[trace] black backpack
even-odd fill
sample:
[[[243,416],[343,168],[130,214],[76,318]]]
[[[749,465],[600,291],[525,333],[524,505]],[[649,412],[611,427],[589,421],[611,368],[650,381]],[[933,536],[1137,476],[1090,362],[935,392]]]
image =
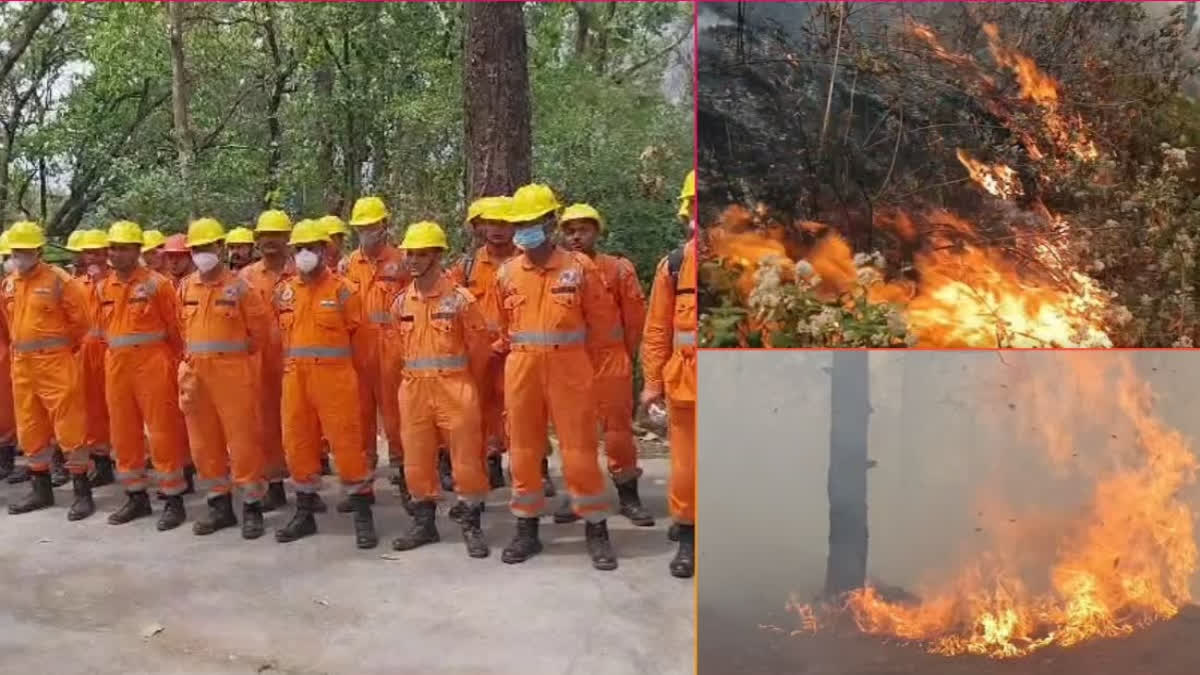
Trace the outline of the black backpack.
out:
[[[667,259],[668,272],[672,280],[674,289],[677,291],[679,290],[679,276],[684,258],[684,247],[681,245],[669,253]]]

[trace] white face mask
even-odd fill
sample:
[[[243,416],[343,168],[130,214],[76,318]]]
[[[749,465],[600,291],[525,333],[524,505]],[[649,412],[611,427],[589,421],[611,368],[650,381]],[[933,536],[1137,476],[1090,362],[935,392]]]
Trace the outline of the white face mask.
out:
[[[219,264],[219,258],[215,253],[207,252],[200,252],[192,254],[193,263],[201,273],[208,273]]]
[[[11,274],[15,272],[17,268],[16,262],[12,259],[4,260],[3,267],[5,274]]]
[[[314,270],[320,262],[320,256],[313,252],[308,250],[302,250],[295,254],[295,261],[298,269],[304,273],[308,273]]]

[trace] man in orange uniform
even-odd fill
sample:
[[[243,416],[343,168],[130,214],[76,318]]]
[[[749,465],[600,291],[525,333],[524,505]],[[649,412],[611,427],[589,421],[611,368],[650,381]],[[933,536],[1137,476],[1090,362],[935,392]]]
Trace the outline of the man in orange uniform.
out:
[[[195,271],[189,250],[186,245],[186,238],[184,234],[175,234],[168,237],[164,243],[162,256],[165,273],[176,289],[182,280]]]
[[[262,444],[265,461],[264,471],[269,486],[262,506],[265,513],[288,505],[283,483],[288,473],[283,449],[281,411],[283,372],[283,358],[281,338],[278,328],[278,317],[273,314],[275,292],[279,285],[295,276],[295,267],[287,245],[292,228],[291,219],[280,209],[261,212],[256,223],[254,240],[262,258],[243,269],[239,275],[259,294],[271,315],[271,329],[266,343],[259,350],[261,377],[258,389],[260,396],[259,412],[262,428]],[[325,506],[317,494],[315,498],[317,512],[324,512]]]
[[[239,271],[253,262],[255,240],[253,231],[246,227],[237,227],[230,230],[226,235],[225,242],[228,258],[228,268],[236,274]],[[193,247],[193,257],[196,252]]]
[[[0,308],[11,333],[12,377],[16,411],[18,444],[26,453],[32,485],[31,493],[24,499],[9,506],[9,514],[21,514],[52,506],[54,502],[50,473],[53,437],[64,451],[76,499],[68,512],[68,520],[84,519],[95,510],[86,474],[88,463],[84,442],[86,413],[76,359],[73,354],[87,330],[87,299],[82,285],[61,269],[42,262],[41,253],[46,241],[41,226],[31,222],[17,222],[8,232],[16,273],[6,278],[0,291]]]
[[[633,264],[625,258],[596,252],[596,240],[605,230],[605,221],[596,209],[586,204],[574,204],[566,208],[559,219],[559,228],[568,249],[586,255],[595,262],[618,309],[617,321],[602,334],[604,344],[594,365],[596,375],[595,383],[605,435],[605,450],[609,472],[618,494],[620,512],[636,525],[646,527],[654,525],[654,520],[641,503],[638,490],[638,479],[641,475],[632,425],[634,409],[633,361],[637,352],[645,317],[645,299]],[[572,521],[570,512],[556,515],[556,522]]]
[[[163,255],[163,248],[166,238],[159,230],[145,230],[143,233],[142,260],[144,265],[151,270],[162,274],[166,274],[165,267],[165,259]]]
[[[94,467],[89,477],[93,489],[115,482],[113,463],[111,457],[109,416],[106,401],[104,366],[106,347],[100,327],[93,324],[84,339],[76,357],[80,364],[83,392],[87,413],[85,443]],[[99,310],[97,286],[112,275],[109,263],[107,233],[102,230],[84,230],[74,243],[80,254],[78,265],[80,277],[88,297],[88,317],[94,317]]]
[[[501,264],[519,253],[512,243],[513,229],[503,218],[511,199],[505,196],[479,198],[469,205],[466,221],[472,232],[474,240],[484,242],[450,270],[450,277],[456,284],[466,287],[479,301],[489,329],[496,332],[500,322],[496,280],[497,272]],[[504,360],[496,357],[490,364],[479,383],[490,486],[496,488],[505,486],[501,459],[508,445],[504,416]],[[546,496],[554,496],[554,485],[548,480],[548,465],[543,487]]]
[[[283,438],[288,465],[297,493],[295,514],[287,525],[276,532],[276,541],[288,542],[316,533],[313,498],[321,484],[321,436],[329,440],[337,469],[353,511],[357,547],[374,548],[378,542],[372,517],[373,482],[363,449],[358,380],[353,359],[352,341],[361,324],[362,302],[350,284],[321,264],[330,238],[325,228],[315,221],[303,221],[292,231],[290,243],[296,251],[295,260],[299,275],[280,284],[274,301],[279,319],[285,357],[283,392]]]
[[[395,550],[408,550],[440,540],[435,524],[436,504],[442,493],[438,473],[438,454],[440,439],[447,439],[453,460],[454,484],[458,499],[459,520],[469,557],[486,558],[490,552],[480,526],[483,503],[489,489],[485,468],[480,407],[476,383],[492,357],[490,335],[476,301],[468,291],[458,286],[442,271],[441,258],[448,246],[443,229],[434,222],[422,222],[409,226],[402,244],[406,265],[414,281],[409,289],[399,295],[392,311],[399,337],[399,350],[403,365],[399,398],[403,425],[406,481],[413,495],[415,516],[412,529],[392,543]]]
[[[11,375],[11,356],[10,333],[4,313],[0,310],[0,480],[8,477],[15,471],[16,439],[16,422]],[[13,264],[9,259],[11,252],[8,246],[8,232],[3,232],[0,236],[0,257],[4,262],[4,270],[0,277],[6,280],[12,275]]]
[[[505,397],[511,442],[510,457],[513,479],[511,510],[518,519],[516,536],[501,556],[505,563],[520,563],[541,551],[537,520],[545,505],[540,464],[546,453],[548,421],[552,419],[560,441],[565,481],[575,513],[585,520],[586,545],[596,570],[616,570],[617,559],[609,540],[606,519],[611,506],[598,464],[597,409],[593,383],[595,356],[602,345],[602,332],[611,331],[616,310],[595,264],[585,256],[560,249],[551,242],[546,231],[553,226],[559,204],[548,186],[535,184],[522,187],[514,195],[506,219],[515,226],[514,242],[524,253],[502,264],[497,280],[502,308],[500,350],[510,349],[505,367]]]
[[[224,265],[223,228],[215,219],[204,218],[191,223],[186,239],[198,271],[184,280],[179,292],[182,309],[182,329],[186,353],[180,372],[180,402],[201,481],[208,486],[208,515],[194,524],[194,534],[206,535],[237,524],[232,501],[230,473],[243,494],[243,539],[257,539],[264,532],[261,502],[266,489],[261,448],[261,426],[257,413],[259,362],[252,356],[259,345],[266,344],[270,317],[260,295]]]
[[[697,294],[697,272],[695,226],[695,172],[689,172],[680,195],[680,217],[689,219],[692,224],[692,238],[661,261],[657,267],[649,301],[648,313],[641,350],[644,384],[640,399],[643,405],[660,405],[665,396],[668,411],[671,464],[668,500],[670,512],[674,521],[673,536],[679,543],[677,554],[669,564],[671,575],[688,579],[694,574],[695,494],[695,437]]]
[[[106,339],[105,383],[113,444],[117,460],[118,478],[127,493],[127,502],[107,519],[112,524],[122,524],[152,514],[146,476],[146,437],[143,432],[148,430],[150,454],[160,494],[164,495],[165,503],[157,528],[160,532],[176,528],[186,520],[182,495],[187,487],[184,471],[189,459],[185,424],[178,406],[177,367],[182,355],[182,340],[179,329],[179,304],[175,289],[167,278],[139,264],[143,236],[139,226],[128,221],[114,223],[109,232],[110,261],[115,273],[98,284],[99,311],[95,321]]]
[[[389,462],[395,472],[392,479],[400,490],[402,503],[411,513],[411,500],[403,471],[403,454],[398,405],[399,375],[396,332],[389,315],[396,298],[409,282],[409,277],[403,265],[403,254],[389,242],[389,213],[381,198],[368,196],[358,199],[353,208],[350,223],[357,233],[360,247],[348,257],[345,277],[356,289],[362,302],[364,312],[362,328],[355,337],[355,347],[360,380],[360,393],[364,449],[368,465],[373,473],[378,464],[377,449],[377,419],[381,415],[388,444]],[[344,512],[350,507],[344,501],[337,509]]]
[[[345,240],[349,232],[347,225],[341,218],[335,215],[327,215],[317,220],[324,226],[329,233],[331,239],[325,258],[325,264],[330,270],[345,276],[344,249]]]

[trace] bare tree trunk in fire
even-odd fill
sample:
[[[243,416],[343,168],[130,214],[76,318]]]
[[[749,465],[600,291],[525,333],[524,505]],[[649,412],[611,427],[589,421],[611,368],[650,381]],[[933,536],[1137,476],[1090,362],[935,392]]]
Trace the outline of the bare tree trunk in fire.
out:
[[[865,582],[868,547],[867,494],[868,438],[870,409],[869,390],[869,354],[862,351],[835,350],[833,354],[831,393],[830,459],[827,484],[830,507],[829,552],[826,575],[825,593],[832,596],[863,586]]]

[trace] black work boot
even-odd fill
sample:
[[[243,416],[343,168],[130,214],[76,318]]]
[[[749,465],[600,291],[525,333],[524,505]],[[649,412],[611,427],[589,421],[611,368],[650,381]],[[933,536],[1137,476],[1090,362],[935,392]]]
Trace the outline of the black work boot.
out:
[[[408,488],[403,470],[399,470],[392,480],[396,486],[400,497],[402,506],[409,515],[415,517],[416,513],[415,506]]]
[[[298,492],[296,496],[296,509],[292,518],[283,528],[275,531],[275,541],[283,543],[290,542],[317,533],[317,526],[313,513],[315,493]]]
[[[16,448],[13,444],[0,447],[0,480],[8,478],[13,472],[15,468]]]
[[[92,495],[92,486],[86,474],[77,474],[72,476],[74,500],[68,511],[68,521],[76,521],[86,518],[94,513],[95,507]]]
[[[312,500],[311,509],[312,513],[325,513],[329,510],[327,504],[323,499],[319,493],[312,493]]]
[[[544,457],[542,460],[543,486],[543,492],[546,497],[554,497],[556,494],[556,489],[550,477],[548,458]]]
[[[616,556],[610,542],[606,522],[602,521],[596,523],[585,523],[585,533],[587,548],[592,560],[593,567],[598,570],[609,571],[617,569],[618,565]]]
[[[461,524],[462,520],[469,510],[467,503],[461,500],[457,500],[453,506],[449,509],[447,514],[450,520],[453,522]]]
[[[270,512],[287,505],[287,499],[283,481],[275,481],[268,484],[267,492],[261,505],[261,513]]]
[[[695,525],[678,525],[679,543],[678,552],[669,564],[670,574],[678,578],[691,578],[694,573],[694,560],[695,556],[694,539]]]
[[[672,542],[679,542],[679,526],[676,522],[669,526],[667,533],[668,540]]]
[[[17,484],[31,480],[31,472],[27,465],[16,465],[7,479],[7,483],[12,484]]]
[[[487,464],[490,489],[497,489],[505,487],[505,480],[502,465],[502,454],[494,454],[487,457]]]
[[[159,532],[174,529],[181,525],[186,519],[186,512],[181,495],[166,496],[164,507],[159,520],[156,526]]]
[[[105,486],[115,482],[114,465],[110,456],[102,455],[92,455],[93,465],[92,471],[87,476],[91,487],[96,488]]]
[[[353,502],[348,495],[347,497],[338,502],[336,506],[336,511],[339,513],[352,513],[354,510]],[[375,505],[376,501],[373,493],[366,495],[369,505]]]
[[[187,485],[181,495],[187,495],[195,493],[195,479],[196,471],[194,465],[189,464],[184,467],[184,477]]]
[[[51,486],[58,487],[70,482],[70,475],[66,467],[65,461],[65,457],[61,449],[56,449],[53,454],[52,458],[50,474],[51,478]]]
[[[371,549],[376,547],[378,543],[378,537],[375,531],[372,510],[372,504],[374,500],[374,494],[356,494],[348,497],[353,509],[353,521],[355,530],[356,546],[361,549]]]
[[[242,539],[250,540],[260,538],[264,533],[263,511],[261,503],[257,502],[245,502],[243,506]]]
[[[509,564],[521,563],[541,552],[543,547],[538,536],[538,518],[518,518],[516,533],[513,540],[502,552],[502,561]]]
[[[148,495],[145,490],[127,493],[127,501],[118,511],[110,515],[108,519],[109,523],[115,525],[125,524],[133,520],[151,515],[152,511]]]
[[[424,545],[440,541],[440,537],[435,525],[436,501],[414,501],[413,506],[416,513],[413,517],[413,524],[407,532],[393,541],[393,548],[398,551],[412,550]]]
[[[29,471],[31,482],[31,492],[24,500],[10,505],[8,510],[10,514],[17,515],[49,507],[54,505],[54,496],[51,483],[50,473],[46,471]]]
[[[558,508],[553,515],[553,521],[557,524],[566,524],[576,522],[581,518],[572,510],[571,500],[568,498],[563,500]]]
[[[233,510],[232,494],[224,494],[212,497],[207,500],[208,510],[206,515],[194,523],[193,528],[194,534],[202,536],[212,534],[219,530],[237,525],[237,520]]]
[[[455,488],[452,471],[452,467],[449,452],[445,450],[440,450],[438,460],[438,472],[442,489],[447,492],[453,492]]]
[[[483,503],[477,503],[466,510],[461,522],[463,539],[466,546],[469,557],[474,558],[484,558],[488,557],[490,550],[481,528],[481,517],[483,510]]]
[[[654,525],[654,519],[641,503],[638,491],[637,477],[620,483],[614,482],[619,498],[619,513],[629,519],[634,525],[642,527],[649,527]]]

